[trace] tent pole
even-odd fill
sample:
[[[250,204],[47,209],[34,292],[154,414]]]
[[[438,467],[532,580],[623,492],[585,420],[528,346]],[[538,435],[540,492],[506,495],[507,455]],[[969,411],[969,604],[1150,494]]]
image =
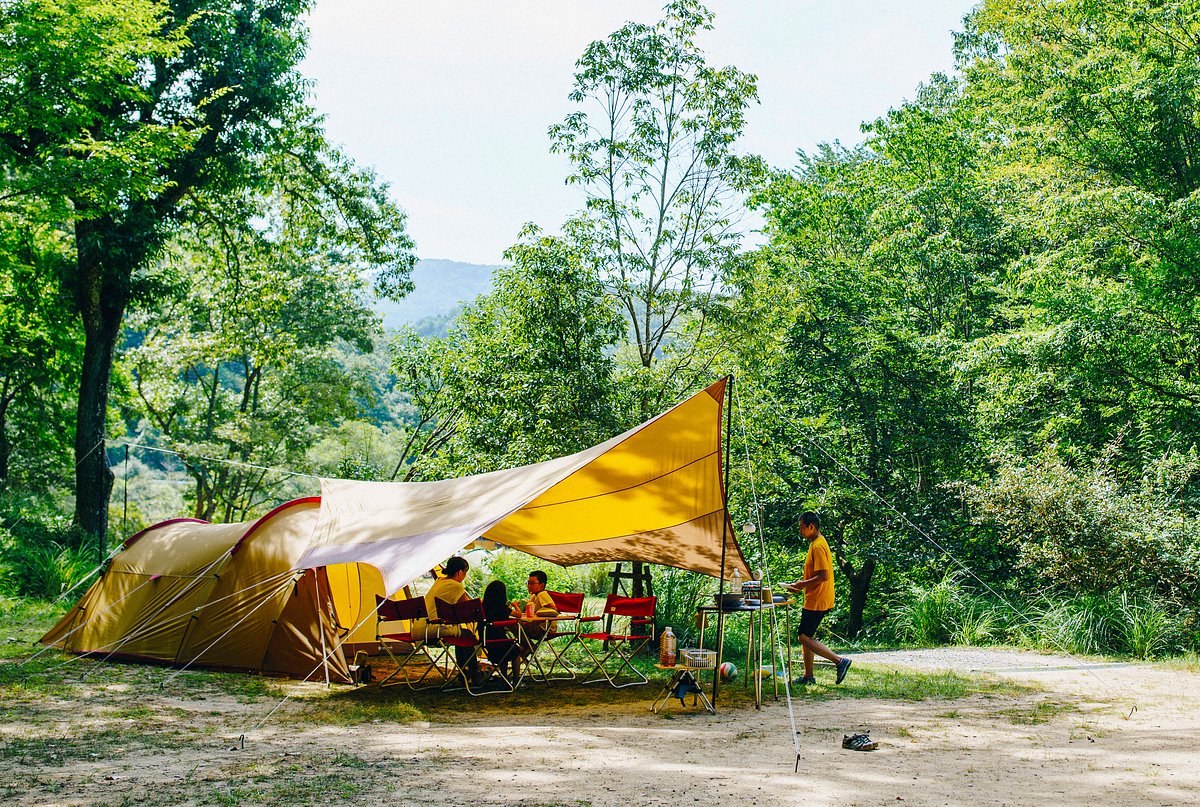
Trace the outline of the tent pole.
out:
[[[318,620],[318,630],[321,640],[322,658],[322,662],[324,669],[326,687],[331,686],[328,664],[328,654],[326,648],[324,628],[323,611],[321,606],[320,589],[320,569],[313,569],[314,581],[314,597]]]
[[[730,448],[732,396],[734,379],[732,374],[728,374],[725,405],[722,414],[725,421],[725,445],[723,455],[723,488],[722,492],[724,508],[722,525],[721,562],[719,572],[719,599],[717,615],[717,656],[714,670],[711,702],[715,710],[719,693],[720,673],[723,653],[724,609],[725,577],[729,516],[728,512],[729,466]]]

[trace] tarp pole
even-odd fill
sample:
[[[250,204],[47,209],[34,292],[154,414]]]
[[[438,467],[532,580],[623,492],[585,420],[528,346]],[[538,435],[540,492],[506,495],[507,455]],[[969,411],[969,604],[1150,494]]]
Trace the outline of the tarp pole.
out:
[[[726,400],[721,414],[725,421],[725,446],[722,458],[723,466],[723,488],[722,492],[724,511],[722,522],[721,561],[719,571],[719,596],[717,606],[717,656],[713,676],[713,685],[711,701],[715,711],[719,692],[720,670],[723,656],[725,575],[729,519],[728,508],[728,498],[730,463],[730,448],[733,375],[729,373],[727,377]]]

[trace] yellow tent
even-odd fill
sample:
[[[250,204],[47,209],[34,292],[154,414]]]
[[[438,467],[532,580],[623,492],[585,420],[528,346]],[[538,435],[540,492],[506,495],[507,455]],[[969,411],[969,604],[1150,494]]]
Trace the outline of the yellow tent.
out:
[[[722,380],[651,420],[586,451],[534,465],[463,478],[417,483],[389,483],[323,479],[321,497],[290,502],[255,522],[219,526],[183,518],[158,524],[131,539],[81,601],[42,641],[76,652],[152,659],[168,663],[255,670],[305,677],[328,674],[336,680],[349,680],[342,646],[372,640],[374,595],[394,594],[433,566],[480,536],[560,565],[633,559],[714,575],[748,571],[729,522],[722,477],[721,428],[726,381]]]

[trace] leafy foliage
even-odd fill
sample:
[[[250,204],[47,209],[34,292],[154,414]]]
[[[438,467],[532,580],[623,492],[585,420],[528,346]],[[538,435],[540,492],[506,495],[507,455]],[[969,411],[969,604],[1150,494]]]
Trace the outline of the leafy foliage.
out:
[[[586,195],[586,209],[575,226],[625,317],[637,365],[646,370],[666,356],[663,351],[690,319],[702,316],[715,299],[721,267],[732,258],[740,240],[740,198],[761,170],[759,161],[738,155],[734,149],[745,125],[745,110],[757,100],[756,78],[733,67],[710,67],[695,38],[713,25],[713,15],[697,0],[672,0],[656,24],[627,23],[605,39],[591,43],[576,64],[575,84],[569,98],[581,108],[550,129],[553,152],[565,154],[573,166],[567,182],[581,186]],[[669,387],[642,401],[639,420],[654,414],[669,397]],[[677,371],[696,359],[686,351],[669,356]]]
[[[544,235],[535,228],[527,228],[521,241],[505,254],[512,265],[496,272],[492,292],[465,309],[446,339],[423,340],[411,333],[399,337],[395,369],[422,414],[417,428],[426,430],[415,472],[425,477],[478,472],[535,462],[576,451],[607,439],[619,431],[612,409],[614,363],[610,349],[619,336],[619,320],[591,262],[570,239]]]

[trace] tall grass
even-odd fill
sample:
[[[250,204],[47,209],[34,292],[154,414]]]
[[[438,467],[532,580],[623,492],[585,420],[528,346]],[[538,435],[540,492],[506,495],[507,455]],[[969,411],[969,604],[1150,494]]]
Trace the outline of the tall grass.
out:
[[[82,580],[97,564],[97,554],[94,545],[89,546],[73,527],[24,523],[19,531],[0,530],[0,593],[44,599],[56,598]]]
[[[897,636],[914,644],[932,646],[954,643],[961,644],[981,644],[992,640],[1001,622],[996,608],[983,600],[972,596],[962,588],[960,575],[948,573],[942,580],[931,586],[911,586],[894,606],[894,626]]]
[[[1172,649],[1183,650],[1188,644],[1185,625],[1164,602],[1145,597],[1132,596],[1125,592],[1113,592],[1103,595],[1079,595],[1063,598],[1045,597],[1034,603],[1026,612],[1022,620],[1014,624],[1010,635],[1017,644],[1048,650],[1055,650],[1084,655],[1101,654],[1125,656],[1141,659],[1158,658]]]
[[[1009,605],[984,599],[963,588],[957,575],[949,574],[935,585],[910,587],[893,605],[893,628],[900,639],[917,645],[930,646],[950,644],[981,645],[1004,640],[1019,646],[1082,655],[1108,654],[1143,659],[1158,658],[1169,652],[1196,648],[1196,635],[1189,636],[1186,623],[1167,602],[1120,591],[1100,595],[1040,596],[1015,613]]]
[[[1138,659],[1149,659],[1157,657],[1167,649],[1173,635],[1177,633],[1178,627],[1175,620],[1161,604],[1152,600],[1132,601],[1122,592],[1121,599],[1126,618],[1123,624],[1122,635],[1126,652]]]

